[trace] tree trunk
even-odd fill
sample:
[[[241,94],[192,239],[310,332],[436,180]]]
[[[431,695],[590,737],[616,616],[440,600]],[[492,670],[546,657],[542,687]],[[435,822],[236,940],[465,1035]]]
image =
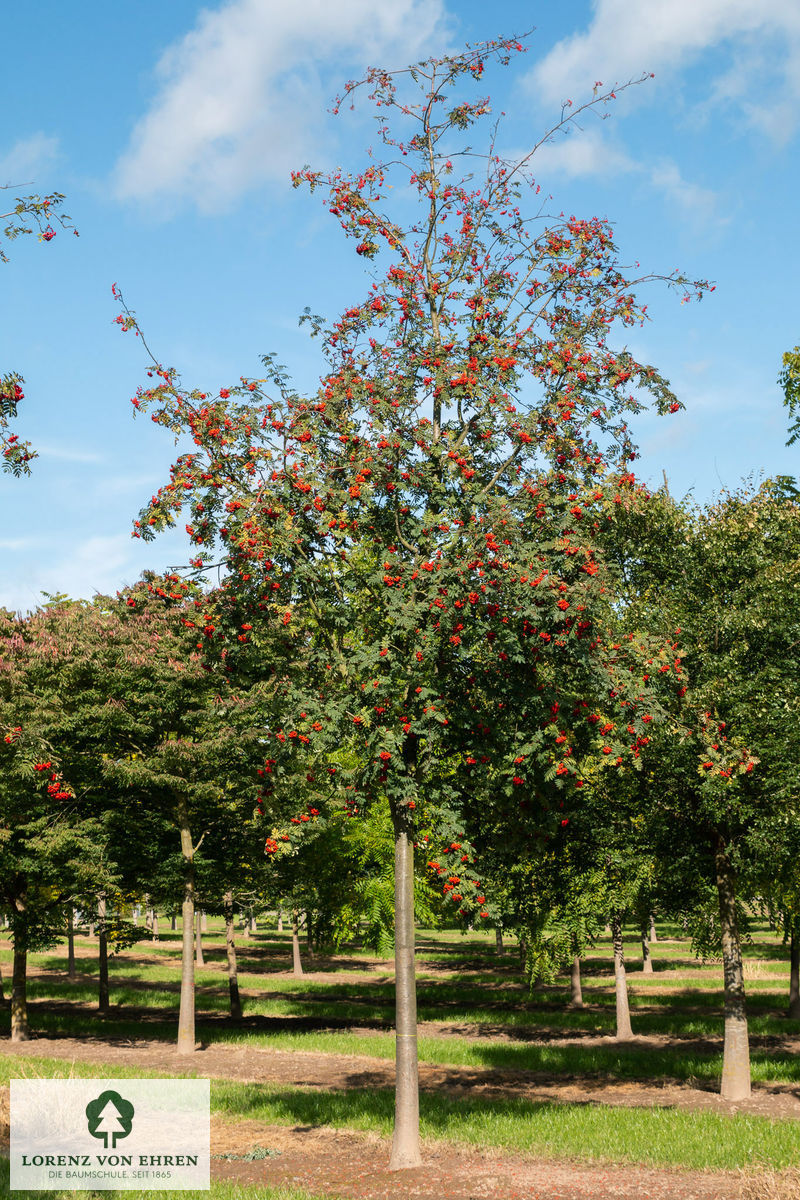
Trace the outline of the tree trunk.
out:
[[[153,908],[150,910],[151,916],[151,939],[154,943],[159,941],[159,920],[157,911]]]
[[[314,960],[313,931],[313,924],[310,913],[306,910],[305,915],[306,936],[307,944],[307,953],[310,960]]]
[[[641,932],[641,939],[643,963],[643,973],[653,973],[653,965],[650,953],[650,948],[647,927],[643,926]]]
[[[284,928],[282,911],[279,908],[277,916],[277,932],[282,933]]]
[[[182,947],[180,1003],[177,1048],[177,1054],[192,1054],[195,1050],[195,986],[194,963],[194,921],[195,913],[194,890],[194,850],[188,816],[188,807],[184,797],[180,797],[177,808],[184,872],[184,892],[182,908]]]
[[[795,924],[790,935],[790,976],[788,1017],[794,1019],[800,1019],[800,934]]]
[[[625,969],[621,913],[614,913],[612,917],[612,934],[614,953],[616,1003],[616,1041],[623,1041],[633,1039],[633,1034],[630,1017],[626,973]]]
[[[583,1007],[580,958],[576,953],[573,957],[571,972],[571,987],[570,1006],[575,1007]]]
[[[195,945],[195,962],[197,966],[204,966],[204,960],[202,940],[202,916],[200,911],[197,911],[196,916]]]
[[[299,925],[297,909],[293,908],[291,911],[292,931],[292,959],[293,963],[292,972],[294,976],[299,976],[303,975],[303,969],[300,955],[299,934]]]
[[[749,1045],[741,948],[735,909],[735,874],[722,837],[716,836],[714,846],[716,879],[719,901],[722,942],[724,978],[724,1045],[721,1096],[731,1102],[749,1098],[751,1091]]]
[[[201,931],[204,935],[208,932],[208,925],[207,914],[205,910],[201,910]]]
[[[250,932],[253,937],[257,934],[257,920],[253,910],[251,910],[250,921]]]
[[[92,939],[95,935],[95,922],[93,921],[88,924],[88,936]]]
[[[501,927],[497,926],[495,929],[495,947],[498,952],[503,951],[503,936]]]
[[[651,914],[649,921],[649,940],[651,944],[655,944],[658,940],[654,915]]]
[[[171,918],[171,931],[177,931],[177,914],[173,914]]]
[[[11,1042],[27,1041],[30,1037],[27,1006],[27,939],[28,933],[27,888],[23,887],[15,898],[15,909],[13,925],[14,946],[12,976],[11,1017]]]
[[[67,973],[69,981],[75,981],[77,977],[75,955],[74,932],[74,912],[71,903],[67,908]]]
[[[110,1009],[108,961],[108,948],[106,918],[106,896],[102,892],[98,897],[98,1010],[100,1014],[107,1015]]]
[[[228,891],[224,897],[224,915],[226,927],[226,948],[229,988],[230,1016],[235,1019],[241,1018],[242,1014],[241,1002],[238,984],[238,975],[236,954],[233,897],[232,891]]]
[[[398,806],[393,809],[395,844],[395,977],[396,999],[396,1068],[395,1115],[390,1170],[413,1168],[422,1164],[419,1136],[419,1084],[415,963],[413,823],[408,808]]]

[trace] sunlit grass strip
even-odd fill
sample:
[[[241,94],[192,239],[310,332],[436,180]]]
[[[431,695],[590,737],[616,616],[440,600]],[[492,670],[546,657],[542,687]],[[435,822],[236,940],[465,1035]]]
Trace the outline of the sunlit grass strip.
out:
[[[573,1075],[649,1081],[653,1078],[694,1079],[715,1083],[721,1073],[721,1053],[690,1053],[680,1044],[669,1046],[610,1043],[597,1045],[518,1042],[513,1044],[487,1038],[421,1037],[419,1042],[420,1060],[434,1064],[546,1072],[555,1076]],[[222,1027],[199,1023],[197,1031],[203,1042],[250,1046],[265,1049],[365,1056],[384,1059],[394,1058],[394,1036],[390,1033],[360,1034],[343,1031],[306,1031],[269,1033],[229,1026]],[[800,1081],[800,1059],[789,1053],[767,1052],[754,1048],[751,1058],[753,1080],[791,1083]],[[175,1022],[122,1020],[106,1021],[105,1028],[116,1036],[148,1037],[171,1041],[175,1036]],[[93,1019],[86,1015],[44,1013],[37,1014],[37,1027],[72,1037],[96,1031]]]
[[[522,1100],[464,1099],[423,1092],[421,1098],[421,1129],[425,1138],[548,1156],[553,1158],[628,1162],[699,1169],[734,1169],[755,1164],[780,1169],[800,1160],[800,1122],[664,1108],[637,1108],[533,1102]],[[231,1120],[246,1118],[277,1125],[318,1125],[390,1134],[393,1115],[393,1093],[386,1089],[323,1092],[265,1085],[212,1081],[212,1110]],[[0,1056],[0,1081],[22,1076],[69,1077],[155,1077],[157,1073],[103,1064],[74,1064],[43,1058]],[[237,1200],[236,1192],[211,1192],[215,1200]],[[261,1190],[264,1200],[284,1200],[283,1193]],[[303,1193],[286,1192],[285,1200],[301,1200]],[[250,1199],[250,1189],[243,1189],[242,1200]]]
[[[772,1122],[766,1118],[675,1110],[540,1103],[519,1100],[455,1099],[423,1093],[420,1103],[422,1137],[481,1147],[543,1155],[551,1158],[633,1162],[656,1166],[679,1166],[695,1169],[734,1169],[755,1164],[779,1168],[796,1163],[800,1154],[800,1122]],[[212,1104],[231,1118],[245,1117],[273,1124],[327,1125],[371,1131],[388,1137],[392,1128],[393,1096],[390,1090],[324,1093],[222,1083],[212,1085]]]

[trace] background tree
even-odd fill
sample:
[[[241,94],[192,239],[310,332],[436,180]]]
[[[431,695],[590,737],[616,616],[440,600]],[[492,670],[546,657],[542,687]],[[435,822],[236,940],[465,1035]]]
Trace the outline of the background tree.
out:
[[[749,1057],[740,938],[741,898],[757,895],[757,852],[777,866],[784,858],[787,830],[797,824],[795,727],[791,717],[797,706],[796,668],[800,633],[797,580],[800,526],[798,506],[781,483],[767,481],[757,490],[728,494],[705,510],[673,502],[665,492],[638,501],[619,513],[619,525],[628,524],[618,545],[639,545],[638,553],[623,564],[628,619],[673,632],[684,654],[689,683],[682,720],[696,720],[695,728],[684,725],[685,738],[659,739],[652,761],[656,776],[655,808],[693,834],[682,857],[688,879],[697,875],[715,887],[717,896],[716,933],[722,946],[725,981],[725,1042],[722,1095],[733,1100],[750,1094]],[[692,746],[699,731],[707,747],[700,762]],[[737,742],[753,753],[742,752],[736,767]]]

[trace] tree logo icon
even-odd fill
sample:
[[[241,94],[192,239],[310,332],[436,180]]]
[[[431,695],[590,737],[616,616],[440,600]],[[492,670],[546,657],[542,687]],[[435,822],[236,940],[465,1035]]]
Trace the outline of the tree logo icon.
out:
[[[127,1137],[131,1131],[135,1106],[114,1090],[106,1090],[88,1104],[85,1110],[89,1131],[93,1137],[102,1138],[106,1149],[110,1148],[114,1149],[118,1139]]]

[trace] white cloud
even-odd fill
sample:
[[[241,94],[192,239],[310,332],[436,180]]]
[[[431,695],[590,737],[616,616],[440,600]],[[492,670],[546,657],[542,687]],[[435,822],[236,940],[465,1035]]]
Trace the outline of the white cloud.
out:
[[[341,86],[348,70],[358,71],[390,57],[395,67],[422,56],[433,35],[441,32],[445,16],[443,0],[336,0],[299,0],[287,5],[281,0],[230,0],[219,8],[202,12],[194,29],[164,53],[156,69],[161,84],[150,109],[133,130],[130,144],[117,164],[116,185],[119,196],[131,199],[171,198],[188,199],[207,212],[220,209],[241,192],[266,178],[282,178],[312,155],[320,139],[320,120],[330,98],[319,74],[334,71],[334,90]]]
[[[557,175],[568,178],[575,178],[587,176],[604,176],[625,173],[637,168],[624,151],[603,136],[599,130],[574,130],[555,137],[538,148],[530,161],[529,168],[538,181]]]
[[[623,83],[645,71],[667,76],[693,63],[704,53],[722,46],[729,52],[730,68],[723,71],[718,63],[712,68],[717,74],[709,82],[709,102],[734,104],[745,121],[782,139],[798,118],[796,101],[800,95],[800,6],[796,0],[663,0],[645,3],[640,0],[594,0],[594,16],[588,29],[559,42],[534,69],[528,81],[549,104],[560,104],[567,96],[576,99],[589,94],[596,80],[602,80],[606,86]]]
[[[685,180],[676,164],[671,161],[664,161],[650,170],[650,180],[653,186],[667,202],[680,210],[680,215],[684,218],[688,218],[697,225],[704,225],[714,220],[717,225],[728,222],[730,218],[721,218],[717,213],[719,198],[716,192]]]
[[[17,141],[4,155],[0,156],[0,187],[15,186],[23,186],[35,184],[37,177],[52,164],[58,154],[58,139],[40,131],[27,138]]]

